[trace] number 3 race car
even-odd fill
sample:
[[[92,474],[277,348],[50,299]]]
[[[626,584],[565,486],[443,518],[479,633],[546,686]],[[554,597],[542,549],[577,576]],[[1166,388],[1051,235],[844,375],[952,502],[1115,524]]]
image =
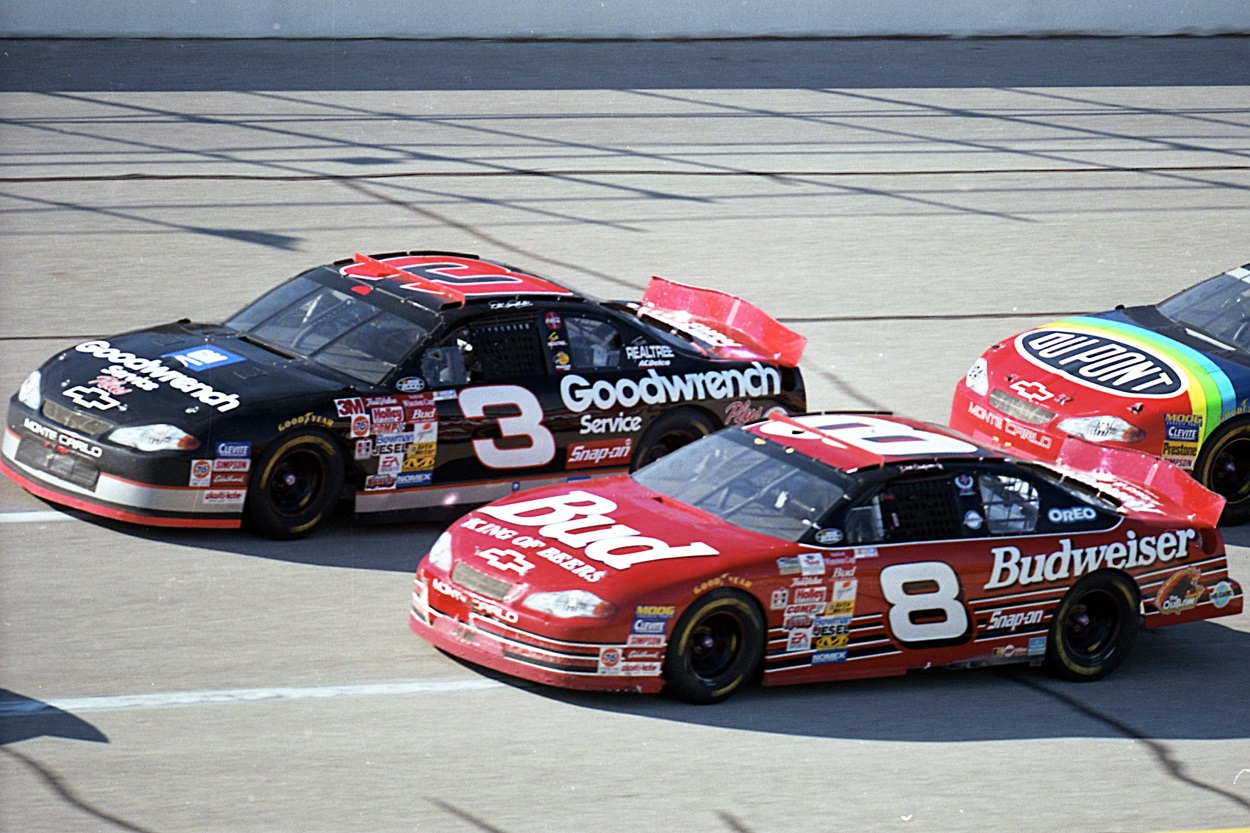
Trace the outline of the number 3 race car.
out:
[[[627,471],[727,424],[748,422],[774,410],[803,412],[806,400],[798,363],[805,339],[735,297],[653,278],[641,303],[595,302],[543,278],[470,255],[416,252],[352,258],[307,271],[268,293],[221,325],[181,322],[77,344],[29,375],[10,405],[0,470],[38,497],[102,516],[151,525],[237,527],[245,520],[258,533],[285,539],[308,533],[347,495],[361,514],[486,502],[523,487]]]
[[[1157,305],[1123,308],[1064,320],[1019,334],[992,347],[976,360],[954,393],[950,425],[974,438],[1009,448],[1015,453],[1040,459],[1056,459],[1067,435],[1097,443],[1149,452],[1190,471],[1203,485],[1227,498],[1223,521],[1230,524],[1250,521],[1250,268],[1249,264],[1190,287]]]
[[[984,448],[944,428],[887,415],[821,414],[734,426],[686,446],[634,473],[585,484],[547,487],[481,507],[448,528],[417,567],[410,623],[415,632],[454,656],[531,681],[574,689],[659,691],[695,702],[721,701],[761,672],[766,685],[902,674],[912,668],[1032,661],[1074,680],[1098,679],[1122,662],[1139,629],[1239,613],[1243,589],[1229,577],[1222,538],[1215,524],[1224,501],[1166,462],[1133,452],[1097,449],[1073,462],[1098,468],[1113,463],[1116,474],[1079,472],[1015,459]]]

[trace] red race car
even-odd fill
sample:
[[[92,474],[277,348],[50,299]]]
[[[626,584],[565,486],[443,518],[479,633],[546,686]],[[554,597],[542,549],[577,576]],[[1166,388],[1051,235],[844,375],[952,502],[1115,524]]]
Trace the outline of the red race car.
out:
[[[761,674],[766,685],[902,674],[912,668],[1034,662],[1075,680],[1098,679],[1122,662],[1139,629],[1239,613],[1243,605],[1242,587],[1230,577],[1217,521],[1224,502],[1167,462],[1133,452],[1072,445],[1070,461],[1093,472],[1016,460],[936,425],[886,415],[821,414],[771,419],[725,430],[690,444],[627,476],[533,490],[482,507],[459,520],[439,538],[417,569],[410,622],[412,630],[453,655],[521,678],[571,689],[667,691],[692,703],[721,701]]]
[[[1200,483],[1225,497],[1224,524],[1250,521],[1250,268],[1248,264],[1195,285],[1156,305],[1122,307],[1096,314],[1073,317],[1027,331],[993,345],[977,358],[953,394],[950,426],[977,439],[1035,459],[1055,460],[1067,436],[1161,456],[1191,473]]]

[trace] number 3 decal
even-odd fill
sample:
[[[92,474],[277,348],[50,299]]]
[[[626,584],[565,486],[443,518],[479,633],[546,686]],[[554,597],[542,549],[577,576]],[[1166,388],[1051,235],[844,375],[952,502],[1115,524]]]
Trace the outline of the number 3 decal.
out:
[[[889,627],[898,641],[913,645],[918,643],[959,640],[967,634],[969,622],[968,611],[959,599],[960,585],[955,571],[945,562],[931,561],[887,566],[880,571],[880,583],[883,595],[890,607],[888,615]]]
[[[523,447],[500,448],[493,439],[476,439],[471,443],[480,462],[488,468],[501,469],[521,468],[546,465],[555,457],[556,445],[553,435],[542,423],[544,413],[540,403],[531,391],[515,385],[471,387],[459,393],[459,403],[464,416],[471,419],[484,418],[487,407],[514,407],[520,410],[519,415],[498,417],[501,438],[527,437],[531,444]]]

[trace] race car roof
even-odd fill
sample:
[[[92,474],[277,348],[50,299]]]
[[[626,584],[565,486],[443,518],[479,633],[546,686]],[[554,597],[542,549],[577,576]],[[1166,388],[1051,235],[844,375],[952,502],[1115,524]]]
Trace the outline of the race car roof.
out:
[[[411,251],[372,255],[356,254],[353,258],[335,262],[332,266],[343,277],[358,285],[384,291],[398,298],[414,301],[435,310],[451,305],[462,305],[480,299],[507,297],[534,297],[584,300],[577,293],[552,281],[503,264],[482,259],[472,254],[430,251]]]
[[[949,429],[922,421],[885,413],[829,412],[792,417],[778,413],[771,415],[768,420],[748,426],[747,430],[764,439],[779,443],[805,455],[847,472],[902,463],[946,462],[957,459],[972,460],[1004,459],[1002,454],[977,445],[968,438]]]

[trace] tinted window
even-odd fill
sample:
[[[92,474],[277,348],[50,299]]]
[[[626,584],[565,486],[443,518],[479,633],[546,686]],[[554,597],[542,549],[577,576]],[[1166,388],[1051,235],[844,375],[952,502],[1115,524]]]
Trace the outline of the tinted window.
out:
[[[1159,311],[1173,320],[1202,331],[1218,339],[1250,351],[1250,282],[1225,274],[1209,279],[1170,298],[1157,306]]]
[[[849,480],[845,474],[798,454],[788,454],[772,444],[756,445],[750,437],[738,431],[727,431],[713,435],[683,447],[646,466],[632,476],[637,482],[650,489],[696,507],[736,526],[788,541],[796,541],[812,528],[843,495]]]
[[[368,383],[377,383],[399,363],[427,334],[427,330],[416,323],[371,304],[358,295],[343,292],[304,278],[298,278],[273,290],[226,322],[227,326],[281,352],[306,358]]]
[[[614,369],[619,366],[621,358],[621,338],[616,328],[606,322],[593,318],[565,317],[565,324],[573,368],[580,370],[595,370]]]

